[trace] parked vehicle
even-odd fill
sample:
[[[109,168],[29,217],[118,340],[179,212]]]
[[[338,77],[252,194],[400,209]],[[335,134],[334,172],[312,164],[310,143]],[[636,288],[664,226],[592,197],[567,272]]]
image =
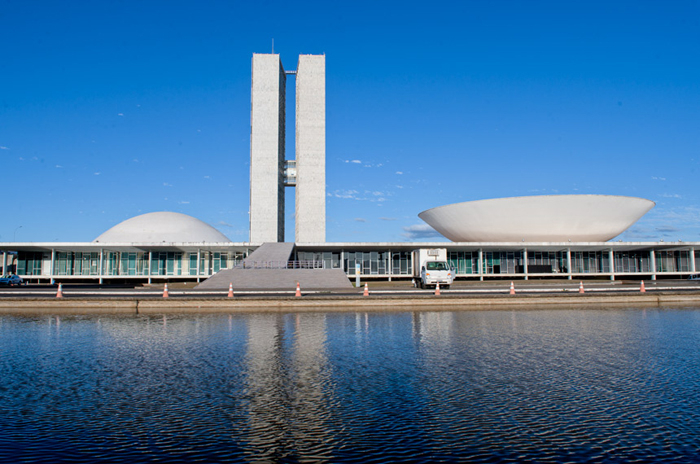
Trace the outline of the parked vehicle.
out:
[[[13,274],[9,274],[7,275],[3,275],[0,279],[0,285],[4,286],[8,286],[23,285],[24,283],[23,279],[17,275]]]
[[[700,274],[693,274],[688,277],[688,280],[700,280]]]
[[[439,283],[442,288],[449,288],[453,281],[455,276],[455,272],[449,265],[447,261],[447,250],[443,248],[439,249],[418,249],[413,251],[413,277],[416,286],[421,288],[434,287]]]

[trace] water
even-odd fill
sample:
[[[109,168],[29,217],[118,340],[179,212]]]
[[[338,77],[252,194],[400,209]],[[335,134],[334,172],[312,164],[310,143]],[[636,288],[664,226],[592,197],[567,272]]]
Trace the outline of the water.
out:
[[[277,314],[134,317],[0,316],[0,462],[147,462],[162,461],[239,462],[617,462],[700,462],[700,310],[685,309],[641,310],[594,310]]]

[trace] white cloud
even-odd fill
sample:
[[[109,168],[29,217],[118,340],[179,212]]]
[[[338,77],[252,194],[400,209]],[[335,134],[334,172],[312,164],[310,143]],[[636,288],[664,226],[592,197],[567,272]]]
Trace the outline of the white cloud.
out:
[[[399,175],[403,175],[403,172],[401,171],[396,171],[396,174]]]
[[[655,180],[666,181],[666,178],[654,176],[652,176],[652,179]]]
[[[165,182],[164,181],[163,186],[169,187],[172,187],[172,184],[171,184]]]
[[[333,196],[337,198],[353,199],[357,199],[356,195],[360,192],[353,190],[337,190],[333,192]]]
[[[177,203],[182,204],[190,204],[190,202],[188,201],[180,201]]]
[[[660,195],[660,196],[666,198],[678,198],[678,199],[682,198],[682,196],[678,194],[671,194],[665,193]]]
[[[118,116],[124,116],[124,114],[122,113],[118,113]]]
[[[9,148],[5,146],[0,146],[0,150],[9,150]]]
[[[363,163],[359,160],[352,160],[349,162],[356,164],[360,164]]]
[[[407,226],[403,228],[404,232],[401,235],[408,239],[412,240],[430,238],[444,238],[439,233],[427,224],[415,224],[417,225]]]
[[[354,221],[359,222],[366,223],[367,221],[366,219],[362,218],[354,218]]]
[[[94,172],[94,175],[97,176],[101,174],[100,172]]]
[[[218,224],[220,226],[232,228],[234,227],[233,225],[228,223],[224,221],[219,221]]]
[[[59,165],[55,165],[56,168],[63,168],[63,166]]]
[[[378,219],[385,221],[393,221],[397,220],[397,218],[389,217],[381,217]]]

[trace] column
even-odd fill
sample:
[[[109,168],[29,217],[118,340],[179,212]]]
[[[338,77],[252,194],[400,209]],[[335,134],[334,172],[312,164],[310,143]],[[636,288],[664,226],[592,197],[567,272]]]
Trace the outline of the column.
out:
[[[388,277],[388,281],[392,282],[392,274],[393,260],[393,256],[391,250],[388,250],[387,271]]]
[[[152,252],[150,249],[148,252],[148,283],[151,284],[152,282],[152,278],[151,276],[153,275],[152,270]]]
[[[614,281],[615,279],[615,271],[614,252],[612,248],[609,251],[609,263],[611,276],[610,274],[610,280]]]
[[[656,281],[656,265],[655,250],[651,248],[650,253],[651,268],[652,276],[652,280]]]
[[[570,248],[571,247],[567,248],[567,265],[568,279],[572,281],[572,267],[571,250]]]
[[[50,275],[50,283],[52,286],[55,282],[54,278],[55,274],[55,250],[53,247],[51,250]]]
[[[2,274],[7,274],[7,252],[5,251],[3,251],[3,255],[2,264],[3,264],[2,269]]]
[[[689,252],[690,254],[690,269],[692,274],[695,274],[696,272],[695,252],[695,248],[691,247]]]
[[[478,265],[479,269],[478,272],[480,277],[480,281],[484,281],[483,268],[483,249],[479,248],[478,259]]]
[[[524,248],[522,252],[523,260],[523,268],[525,276],[523,279],[528,280],[528,255],[527,248]]]
[[[100,249],[99,270],[99,284],[103,284],[104,266],[104,249],[102,248]]]
[[[201,251],[198,247],[197,252],[197,282],[200,282],[201,268]]]

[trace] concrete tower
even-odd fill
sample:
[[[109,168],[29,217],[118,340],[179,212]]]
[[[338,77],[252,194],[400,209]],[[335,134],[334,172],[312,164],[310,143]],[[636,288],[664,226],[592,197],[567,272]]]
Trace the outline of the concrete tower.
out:
[[[326,241],[326,229],[325,204],[326,196],[325,163],[325,55],[300,55],[296,75],[296,165],[297,171],[295,208],[296,212],[295,229],[295,241],[302,243],[321,243]]]
[[[286,76],[278,54],[254,54],[252,61],[251,115],[250,201],[250,242],[256,243],[284,241],[284,216],[285,208],[284,185],[285,141],[285,104]]]
[[[252,68],[251,113],[250,225],[250,242],[256,243],[284,241],[285,186],[296,187],[295,210],[295,241],[299,243],[321,243],[325,241],[325,55],[299,55],[298,70],[285,72],[278,54],[254,54]],[[286,74],[296,74],[296,133],[295,142],[296,160],[287,162],[285,158],[285,98]],[[288,173],[285,177],[285,164],[289,164]]]

